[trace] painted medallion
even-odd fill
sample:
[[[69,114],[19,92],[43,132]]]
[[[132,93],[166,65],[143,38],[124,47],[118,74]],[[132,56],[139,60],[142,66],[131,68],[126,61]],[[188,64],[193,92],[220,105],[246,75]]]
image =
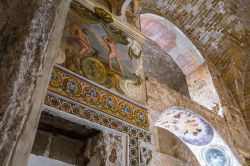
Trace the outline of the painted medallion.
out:
[[[230,160],[226,153],[224,149],[218,146],[213,146],[208,148],[204,151],[203,156],[203,158],[208,166],[229,166],[230,164]]]

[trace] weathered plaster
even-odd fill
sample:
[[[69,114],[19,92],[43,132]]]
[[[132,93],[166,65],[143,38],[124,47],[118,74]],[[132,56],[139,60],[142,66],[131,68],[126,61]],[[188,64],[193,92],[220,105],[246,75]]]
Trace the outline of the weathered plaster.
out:
[[[65,10],[69,4],[67,0],[59,1],[37,1],[33,1],[19,2],[15,1],[1,2],[0,4],[3,10],[3,14],[1,15],[5,21],[1,24],[1,45],[0,49],[2,54],[0,60],[1,66],[0,71],[0,75],[2,79],[0,86],[2,92],[0,104],[1,104],[0,141],[0,147],[1,151],[0,156],[0,165],[10,165],[10,159],[15,154],[14,150],[17,144],[23,129],[31,112],[36,112],[35,118],[32,119],[38,123],[37,118],[42,103],[49,78],[50,70],[52,69],[53,61],[55,55],[56,45],[51,48],[51,44],[57,40],[51,42],[51,37],[57,34],[60,34],[60,29],[62,29],[64,19],[63,14],[58,11],[65,11]],[[23,146],[23,151],[29,151],[31,148],[33,139],[30,137],[30,141],[25,141],[31,144],[28,146]],[[24,165],[27,158],[24,157],[18,165]],[[36,128],[34,128],[31,133],[35,133]],[[61,23],[57,18],[61,17]],[[26,9],[21,11],[20,8]],[[60,36],[56,38],[60,40]],[[46,64],[50,61],[50,65]],[[34,102],[32,106],[31,100]],[[55,49],[54,51],[49,49]],[[48,65],[46,70],[46,65]]]

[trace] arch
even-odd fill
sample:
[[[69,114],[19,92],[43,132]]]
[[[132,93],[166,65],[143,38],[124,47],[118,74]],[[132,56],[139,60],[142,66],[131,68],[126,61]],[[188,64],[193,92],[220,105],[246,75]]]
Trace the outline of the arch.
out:
[[[235,166],[240,165],[237,159],[232,152],[229,147],[216,131],[207,121],[197,114],[185,108],[177,107],[173,107],[162,111],[160,118],[157,121],[154,126],[160,127],[169,131],[181,140],[190,149],[197,159],[200,165],[211,165],[216,163],[222,166],[231,166],[231,165]],[[220,157],[216,158],[216,155]]]
[[[187,145],[179,138],[171,132],[170,131],[160,127],[155,127],[156,133],[157,131],[157,136],[158,136],[155,143],[155,146],[158,152],[162,154],[167,155],[173,157],[178,160],[176,162],[180,163],[181,164],[173,163],[172,163],[171,159],[168,159],[168,161],[165,161],[170,165],[182,165],[182,163],[186,165],[199,166],[199,163],[195,156]],[[159,154],[158,154],[158,156],[162,156]],[[160,162],[159,165],[161,165]]]
[[[141,30],[143,34],[158,44],[166,53],[170,55],[185,75],[188,86],[188,88],[191,99],[206,107],[211,110],[216,110],[222,116],[222,110],[220,100],[216,90],[213,83],[211,75],[206,64],[205,60],[199,51],[188,37],[175,25],[171,22],[160,16],[154,14],[146,13],[141,15]]]
[[[143,58],[142,56],[143,62],[143,70],[145,73],[145,75],[150,77],[154,79],[161,84],[167,85],[168,87],[177,91],[186,96],[190,97],[188,89],[188,86],[185,75],[181,69],[171,56],[167,53],[155,42],[149,39],[146,40],[149,40],[145,43],[150,43],[150,45],[146,44],[142,45]]]

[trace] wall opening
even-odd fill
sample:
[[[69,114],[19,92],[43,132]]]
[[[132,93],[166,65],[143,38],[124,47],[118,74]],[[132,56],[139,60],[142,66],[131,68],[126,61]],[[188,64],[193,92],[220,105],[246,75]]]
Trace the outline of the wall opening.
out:
[[[77,123],[71,120],[65,119],[61,117],[50,113],[45,111],[42,112],[38,128],[29,161],[28,165],[31,166],[48,165],[46,166],[64,165],[68,166],[77,165],[82,166],[113,165],[121,165],[126,164],[126,136],[109,130],[108,129],[96,128],[87,124],[86,125]]]

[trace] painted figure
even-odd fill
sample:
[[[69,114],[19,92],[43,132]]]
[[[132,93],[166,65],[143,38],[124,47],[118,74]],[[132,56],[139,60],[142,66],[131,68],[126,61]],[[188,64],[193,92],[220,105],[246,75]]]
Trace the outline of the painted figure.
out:
[[[71,36],[72,39],[80,48],[78,52],[79,55],[85,55],[90,52],[92,48],[91,47],[88,40],[87,35],[87,30],[83,28],[82,29],[80,23],[74,22],[72,23],[64,29],[67,31],[68,31]]]
[[[119,67],[121,71],[122,75],[124,75],[122,66],[120,62],[120,60],[116,52],[116,43],[108,36],[103,36],[103,39],[107,45],[109,49],[109,51],[108,60],[110,69],[112,69],[113,71],[112,64],[112,59],[115,59],[119,65]]]

